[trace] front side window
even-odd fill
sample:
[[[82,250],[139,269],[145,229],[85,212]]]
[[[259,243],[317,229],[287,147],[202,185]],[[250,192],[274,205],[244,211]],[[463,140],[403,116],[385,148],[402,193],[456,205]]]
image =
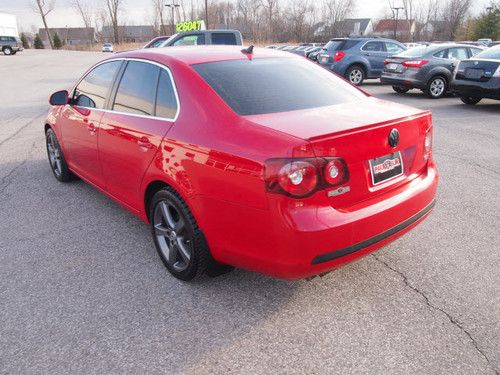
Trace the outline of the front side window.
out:
[[[179,39],[173,43],[173,46],[183,46],[200,45],[204,45],[205,43],[205,35],[203,34],[198,34],[194,35],[188,35],[183,37]]]
[[[155,96],[160,68],[158,66],[143,62],[135,61],[129,61],[119,84],[113,106],[113,111],[142,115],[153,115],[155,100]]]
[[[455,48],[450,48],[448,51],[448,58],[454,60],[463,60],[468,58],[467,49],[462,47],[457,47]]]
[[[235,34],[231,33],[213,33],[212,36],[212,44],[219,45],[236,45],[237,43]]]
[[[364,99],[366,95],[343,80],[322,68],[304,59],[286,58],[262,58],[262,59],[226,61],[197,64],[193,65],[194,69],[235,112],[242,116],[291,111],[332,105]]]
[[[163,68],[160,73],[156,103],[156,116],[164,118],[171,119],[175,118],[177,111],[178,107],[173,85],[169,75]]]
[[[387,52],[393,55],[397,54],[404,51],[405,49],[398,45],[394,43],[389,42],[385,42],[385,44]]]
[[[92,108],[102,109],[104,108],[107,96],[116,74],[121,66],[122,61],[112,61],[110,62],[101,64],[95,68],[85,76],[75,89],[73,96],[73,104],[78,106]]]

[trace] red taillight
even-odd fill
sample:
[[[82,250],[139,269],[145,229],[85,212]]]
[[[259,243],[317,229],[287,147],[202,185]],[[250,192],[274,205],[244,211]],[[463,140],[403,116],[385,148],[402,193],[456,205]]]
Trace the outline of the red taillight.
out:
[[[425,65],[430,61],[427,60],[409,60],[411,61],[406,61],[402,62],[402,65],[406,67],[413,68],[420,68]]]
[[[432,150],[432,130],[433,132],[432,126],[427,132],[425,136],[424,143],[424,160],[428,160],[431,154]]]
[[[324,176],[325,180],[329,185],[334,186],[343,184],[348,181],[349,176],[347,166],[344,160],[339,158],[335,158],[331,159],[326,159],[329,160],[324,169]]]
[[[293,159],[273,159],[266,161],[265,174],[265,178],[266,190],[272,193],[288,195],[294,197],[304,197],[310,195],[320,189],[343,184],[348,181],[349,175],[345,161],[340,158],[295,158]]]
[[[384,65],[386,65],[390,63],[386,60],[384,60]]]
[[[334,61],[337,62],[343,59],[345,56],[346,55],[345,52],[341,51],[337,51],[339,52],[336,52],[333,58]]]

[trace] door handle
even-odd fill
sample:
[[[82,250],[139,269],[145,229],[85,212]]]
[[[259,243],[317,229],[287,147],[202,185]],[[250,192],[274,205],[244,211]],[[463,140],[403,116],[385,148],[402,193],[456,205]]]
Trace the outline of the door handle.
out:
[[[92,123],[89,123],[87,127],[87,128],[92,134],[96,132],[97,130],[96,126]]]
[[[147,137],[141,137],[141,138],[137,140],[137,144],[142,148],[146,148],[149,149],[153,147],[153,145]]]

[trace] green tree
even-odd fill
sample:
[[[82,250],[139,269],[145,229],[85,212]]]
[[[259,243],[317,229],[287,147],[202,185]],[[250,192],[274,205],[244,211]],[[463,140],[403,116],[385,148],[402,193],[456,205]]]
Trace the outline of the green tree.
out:
[[[54,48],[56,49],[60,49],[62,46],[63,45],[61,40],[57,32],[53,35],[53,40]]]
[[[34,45],[35,49],[44,49],[44,46],[42,40],[39,35],[40,34],[36,34],[34,41]]]
[[[492,2],[488,8],[481,14],[477,20],[474,30],[474,35],[476,39],[485,38],[491,38],[492,40],[496,40],[500,39],[500,2]]]
[[[24,49],[28,49],[30,48],[26,35],[23,33],[21,33],[21,37],[20,38]]]

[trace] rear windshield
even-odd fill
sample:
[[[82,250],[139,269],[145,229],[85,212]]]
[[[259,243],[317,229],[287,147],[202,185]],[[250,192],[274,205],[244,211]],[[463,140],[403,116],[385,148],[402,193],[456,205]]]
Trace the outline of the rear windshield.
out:
[[[219,95],[235,112],[242,116],[291,111],[333,105],[357,100],[367,97],[363,93],[330,72],[304,59],[284,58],[268,58],[264,59],[225,61],[192,65],[195,70]]]
[[[341,39],[339,40],[330,40],[323,48],[323,49],[328,51],[328,52],[344,50],[347,50],[359,43],[359,40],[355,40]]]
[[[412,58],[417,57],[421,57],[428,53],[432,51],[434,49],[429,49],[432,47],[426,46],[416,46],[418,47],[411,48],[407,50],[397,54],[398,57],[407,57]]]
[[[490,47],[489,49],[479,53],[480,54],[475,55],[475,58],[492,59],[500,59],[500,46]]]

